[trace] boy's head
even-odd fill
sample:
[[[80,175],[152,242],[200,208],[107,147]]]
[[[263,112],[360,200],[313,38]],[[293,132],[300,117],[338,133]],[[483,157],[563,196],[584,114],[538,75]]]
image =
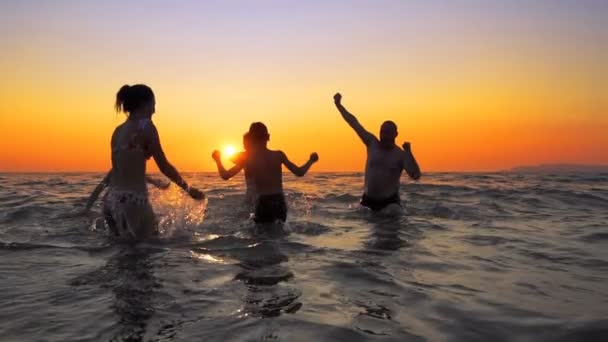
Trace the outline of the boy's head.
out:
[[[251,144],[262,145],[267,143],[270,137],[267,127],[263,123],[259,122],[255,122],[250,125],[248,134]]]
[[[246,151],[250,149],[251,145],[251,141],[249,132],[246,132],[243,136],[243,146]]]

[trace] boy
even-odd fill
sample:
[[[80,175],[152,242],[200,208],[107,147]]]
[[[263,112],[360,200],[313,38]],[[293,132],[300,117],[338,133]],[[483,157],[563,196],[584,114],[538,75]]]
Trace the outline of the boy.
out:
[[[301,177],[305,175],[313,164],[318,161],[318,153],[312,153],[309,160],[303,165],[299,167],[292,163],[282,151],[275,151],[267,149],[267,144],[270,138],[267,128],[262,122],[256,122],[251,125],[248,133],[250,142],[250,148],[245,157],[235,161],[237,165],[227,170],[222,166],[220,151],[214,151],[212,156],[216,163],[221,177],[226,180],[238,174],[243,168],[247,173],[254,181],[257,197],[255,204],[254,222],[259,223],[271,223],[277,220],[286,221],[287,209],[283,192],[282,175],[282,164],[295,175]]]

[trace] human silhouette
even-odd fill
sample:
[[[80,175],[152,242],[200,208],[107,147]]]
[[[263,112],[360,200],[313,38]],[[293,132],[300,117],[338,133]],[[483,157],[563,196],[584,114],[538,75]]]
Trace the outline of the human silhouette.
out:
[[[376,212],[396,206],[400,207],[401,203],[399,194],[400,180],[403,169],[413,180],[418,180],[421,176],[421,172],[412,152],[410,143],[405,141],[401,148],[394,143],[398,134],[397,125],[392,121],[386,121],[381,125],[379,139],[363,127],[354,115],[349,112],[342,104],[342,96],[338,92],[334,96],[334,103],[344,119],[357,134],[367,149],[367,158],[365,171],[364,190],[360,204]]]
[[[146,163],[149,158],[153,157],[160,171],[172,181],[187,192],[193,199],[201,199],[205,196],[197,189],[189,186],[176,169],[168,160],[161,146],[159,134],[151,118],[155,111],[155,97],[151,87],[141,84],[131,86],[126,85],[121,88],[117,94],[115,107],[117,111],[123,111],[127,116],[126,121],[115,129],[111,141],[111,150],[112,170],[109,179],[109,190],[104,199],[104,212],[108,213],[108,223],[111,227],[121,238],[138,241],[143,240],[157,234],[157,221],[149,201],[146,184]]]
[[[215,150],[212,155],[217,165],[220,176],[224,179],[228,179],[236,175],[243,169],[252,177],[257,194],[254,219],[255,223],[271,223],[277,221],[285,221],[287,216],[287,207],[283,191],[282,174],[282,164],[297,177],[304,176],[313,164],[318,161],[318,155],[313,152],[305,164],[299,167],[290,161],[284,152],[270,150],[266,147],[270,137],[266,126],[260,122],[251,123],[249,131],[249,136],[251,147],[243,159],[235,160],[236,164],[227,171],[222,164],[220,151]]]

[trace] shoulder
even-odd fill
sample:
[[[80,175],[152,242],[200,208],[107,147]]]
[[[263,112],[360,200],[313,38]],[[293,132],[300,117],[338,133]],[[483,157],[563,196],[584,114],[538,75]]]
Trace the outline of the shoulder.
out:
[[[111,139],[113,143],[116,137],[117,139],[118,134],[122,131],[124,124],[124,123],[119,125],[114,129]]]
[[[398,159],[404,166],[404,167],[408,164],[409,158],[409,157],[408,153],[399,147],[398,149],[398,153],[395,154],[399,157],[395,159]]]
[[[368,147],[374,144],[379,144],[380,141],[379,140],[374,134],[366,130],[365,129],[365,134],[366,140],[364,141],[365,143]]]
[[[154,123],[151,119],[141,119],[138,124],[138,128],[145,131],[146,130],[151,130],[156,131],[157,129]]]
[[[246,161],[248,156],[247,152],[239,152],[229,159],[233,162],[236,163],[242,163]]]
[[[374,137],[372,140],[371,138],[368,144],[366,144],[366,147],[368,151],[377,149],[379,146],[379,141]]]
[[[398,147],[399,153],[400,156],[405,159],[409,158],[411,154],[411,152],[408,152],[400,147]]]
[[[144,134],[145,135],[151,137],[158,137],[158,131],[152,120],[148,119],[144,119],[146,120],[141,120],[138,124],[138,130]]]
[[[393,154],[394,152],[395,157],[402,159],[406,157],[406,153],[405,152],[401,147],[397,146],[395,146],[394,150]]]
[[[281,150],[272,150],[270,151],[269,151],[271,156],[282,162],[288,159],[285,153]]]
[[[153,126],[153,123],[151,119],[147,118],[145,119],[140,119],[137,123],[137,129],[140,130],[144,130],[149,126]]]
[[[114,128],[113,134],[116,134],[121,131],[124,127],[125,123],[123,123],[115,127],[115,130]]]

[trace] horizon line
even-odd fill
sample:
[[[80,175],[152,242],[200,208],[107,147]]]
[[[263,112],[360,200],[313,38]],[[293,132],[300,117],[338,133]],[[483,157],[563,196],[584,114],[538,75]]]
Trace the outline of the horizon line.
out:
[[[585,169],[592,168],[608,168],[608,163],[604,164],[587,164],[565,163],[540,163],[538,164],[518,165],[503,169],[489,169],[467,170],[433,170],[423,171],[423,173],[490,173],[521,172],[521,169],[532,169],[545,168],[550,167],[561,168],[565,167],[574,168],[581,168]],[[47,173],[103,173],[108,171],[108,169],[98,170],[20,170],[22,171],[4,170],[0,169],[0,173],[4,174]],[[346,170],[324,171],[311,170],[307,173],[365,173],[364,169],[359,170]],[[179,173],[217,173],[217,170],[183,170]],[[157,170],[148,172],[156,174],[161,172]],[[289,172],[283,169],[283,173],[289,173]]]

